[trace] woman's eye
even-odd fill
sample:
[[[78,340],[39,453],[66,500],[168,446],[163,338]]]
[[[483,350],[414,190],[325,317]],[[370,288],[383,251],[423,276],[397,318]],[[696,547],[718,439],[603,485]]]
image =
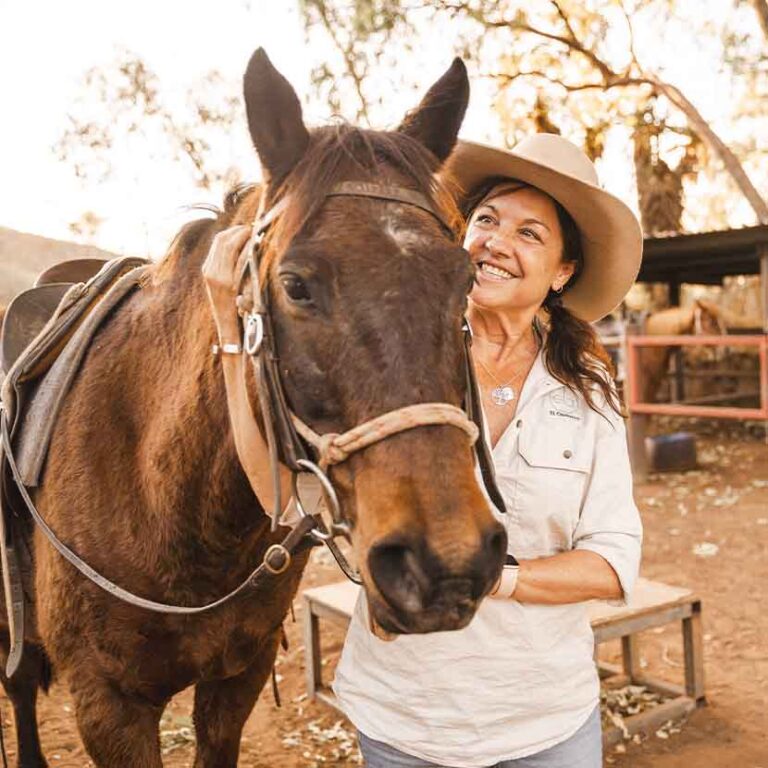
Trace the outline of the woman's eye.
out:
[[[298,303],[310,303],[312,299],[306,284],[301,278],[296,275],[282,275],[281,282],[286,293],[291,300]]]
[[[486,214],[481,214],[475,219],[476,223],[488,224],[493,223],[493,219],[490,215]]]
[[[541,238],[537,232],[529,228],[524,228],[519,231],[527,237],[531,237],[541,243]]]

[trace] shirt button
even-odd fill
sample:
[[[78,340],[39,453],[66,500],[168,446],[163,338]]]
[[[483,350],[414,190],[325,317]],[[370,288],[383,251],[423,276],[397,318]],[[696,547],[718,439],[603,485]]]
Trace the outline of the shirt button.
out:
[[[517,428],[521,428],[523,423],[522,420],[517,420],[516,425]]]
[[[563,453],[564,458],[568,459],[572,457],[572,455],[573,455],[571,450],[565,450]]]

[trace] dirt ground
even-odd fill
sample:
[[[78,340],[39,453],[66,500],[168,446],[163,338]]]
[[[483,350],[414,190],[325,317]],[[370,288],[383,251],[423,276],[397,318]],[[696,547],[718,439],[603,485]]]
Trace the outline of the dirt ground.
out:
[[[606,754],[605,763],[620,768],[768,768],[768,446],[757,428],[751,434],[738,425],[710,422],[698,425],[687,423],[684,428],[696,430],[700,469],[686,473],[653,475],[635,490],[645,525],[643,576],[696,590],[703,602],[707,706],[694,712],[687,721],[620,745]],[[345,720],[320,702],[307,702],[305,693],[300,604],[296,600],[297,622],[286,624],[291,647],[280,655],[278,674],[282,708],[276,708],[271,688],[267,687],[245,728],[239,764],[251,768],[300,768],[360,765],[352,729]],[[91,765],[79,741],[68,693],[56,685],[48,696],[41,699],[39,711],[43,744],[50,765],[74,768]],[[166,767],[192,766],[194,745],[191,727],[191,691],[186,691],[171,702],[161,725]],[[650,674],[673,681],[682,681],[682,647],[678,626],[646,632],[641,638],[641,664]],[[304,578],[304,587],[339,580],[340,574],[324,554],[316,552]],[[324,630],[325,678],[330,678],[343,637],[330,629]],[[0,696],[4,735],[12,765],[15,751],[9,702]],[[609,645],[601,650],[601,657],[617,660],[619,648]],[[655,424],[665,432],[682,425]]]

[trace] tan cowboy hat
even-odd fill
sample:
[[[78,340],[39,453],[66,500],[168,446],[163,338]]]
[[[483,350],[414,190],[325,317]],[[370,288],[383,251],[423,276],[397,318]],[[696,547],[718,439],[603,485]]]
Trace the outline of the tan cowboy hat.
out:
[[[509,177],[532,185],[558,201],[569,213],[581,232],[584,261],[582,271],[574,285],[563,293],[563,304],[582,319],[592,322],[610,313],[622,300],[635,280],[641,264],[643,237],[638,219],[628,206],[618,198],[602,189],[594,165],[578,147],[563,137],[553,134],[535,134],[519,142],[511,152],[476,143],[459,141],[448,162],[446,170],[458,184],[465,197],[477,189],[482,182],[493,177]]]

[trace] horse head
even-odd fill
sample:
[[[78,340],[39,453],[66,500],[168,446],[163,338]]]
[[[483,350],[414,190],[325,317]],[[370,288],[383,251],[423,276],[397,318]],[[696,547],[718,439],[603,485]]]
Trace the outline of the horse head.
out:
[[[450,196],[435,176],[452,149],[467,105],[469,88],[465,65],[458,58],[396,130],[382,133],[341,124],[307,130],[295,91],[260,50],[254,54],[245,73],[244,92],[250,133],[262,165],[264,178],[263,210],[287,197],[288,203],[267,238],[260,272],[267,288],[281,381],[291,411],[318,433],[341,433],[382,414],[417,403],[436,402],[460,406],[466,393],[461,323],[474,273],[469,258],[457,239],[439,220],[461,221]],[[462,430],[446,425],[431,425],[403,431],[355,453],[329,471],[345,516],[352,524],[351,540],[373,616],[386,631],[406,633],[456,629],[466,625],[499,573],[506,549],[505,530],[494,518],[476,478],[470,441]],[[327,195],[332,188],[343,182],[372,183],[411,190],[427,197],[440,216],[403,201]]]
[[[727,334],[727,327],[721,310],[714,302],[701,299],[697,299],[694,303],[693,311],[694,313],[694,322],[693,333],[696,335],[716,335]]]

